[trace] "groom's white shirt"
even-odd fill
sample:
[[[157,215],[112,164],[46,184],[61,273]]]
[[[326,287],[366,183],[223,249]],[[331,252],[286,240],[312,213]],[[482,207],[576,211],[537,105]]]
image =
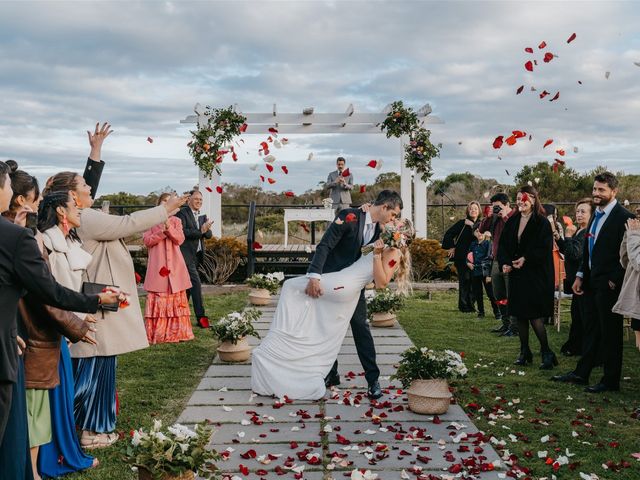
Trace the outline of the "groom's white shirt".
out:
[[[366,212],[364,228],[363,229],[363,246],[368,244],[373,236],[375,232],[375,224],[372,219],[370,212]],[[321,274],[315,273],[307,273],[307,278],[321,279]]]

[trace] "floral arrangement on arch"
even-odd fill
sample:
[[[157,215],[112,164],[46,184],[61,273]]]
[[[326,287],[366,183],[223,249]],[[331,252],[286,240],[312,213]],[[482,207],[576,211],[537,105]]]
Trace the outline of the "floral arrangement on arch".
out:
[[[405,107],[402,101],[396,101],[391,104],[391,109],[387,116],[380,126],[381,130],[385,132],[387,138],[394,137],[399,138],[405,135],[409,137],[409,142],[404,149],[404,157],[407,167],[416,171],[426,183],[433,174],[431,160],[440,155],[441,144],[434,145],[430,139],[431,132],[421,126],[416,112],[411,107]]]
[[[241,312],[233,312],[219,319],[211,328],[215,337],[221,342],[230,342],[235,344],[244,337],[249,336],[260,338],[259,334],[254,327],[253,322],[260,318],[262,314],[258,309],[247,309]]]
[[[404,306],[404,297],[400,294],[394,292],[387,288],[376,291],[374,295],[366,299],[367,305],[367,312],[369,316],[375,313],[386,313],[384,312],[394,313],[399,310]]]
[[[147,431],[142,428],[131,431],[131,440],[123,448],[124,460],[134,468],[146,470],[156,480],[163,479],[167,475],[181,475],[189,471],[195,472],[199,477],[208,479],[215,478],[218,472],[215,464],[221,457],[215,450],[207,449],[213,429],[204,422],[197,424],[194,431],[180,423],[163,429],[161,420],[153,420],[153,426]]]
[[[258,289],[264,289],[268,290],[270,294],[275,294],[279,290],[280,284],[284,279],[284,272],[275,272],[274,273],[260,274],[254,274],[246,280],[247,285],[253,288]]]
[[[207,105],[202,113],[198,104],[194,109],[196,114],[206,116],[208,121],[203,125],[199,123],[196,130],[191,131],[192,139],[187,145],[195,164],[210,178],[214,172],[221,174],[220,164],[226,154],[231,153],[235,161],[237,157],[233,146],[228,146],[234,138],[246,130],[246,117],[234,110],[232,106],[216,109]]]
[[[462,378],[466,376],[468,372],[461,355],[451,350],[437,351],[425,347],[419,348],[414,346],[404,351],[401,355],[401,360],[396,372],[391,378],[400,380],[405,388],[409,386],[413,380],[440,379],[449,379]]]

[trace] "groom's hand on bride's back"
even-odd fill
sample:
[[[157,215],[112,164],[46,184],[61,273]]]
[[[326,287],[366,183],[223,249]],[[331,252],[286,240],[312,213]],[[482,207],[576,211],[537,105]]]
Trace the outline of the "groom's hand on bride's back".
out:
[[[320,279],[310,278],[306,287],[305,292],[307,295],[313,298],[319,298],[323,293],[320,283]]]

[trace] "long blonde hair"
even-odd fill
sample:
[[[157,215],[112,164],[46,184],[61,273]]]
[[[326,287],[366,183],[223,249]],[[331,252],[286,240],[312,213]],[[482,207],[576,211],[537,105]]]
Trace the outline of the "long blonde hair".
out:
[[[397,287],[397,292],[407,297],[412,292],[412,271],[411,256],[409,247],[412,241],[415,237],[415,230],[412,223],[409,219],[403,219],[403,225],[398,229],[406,238],[406,242],[404,246],[400,248],[400,256],[398,268],[395,273],[394,276]]]

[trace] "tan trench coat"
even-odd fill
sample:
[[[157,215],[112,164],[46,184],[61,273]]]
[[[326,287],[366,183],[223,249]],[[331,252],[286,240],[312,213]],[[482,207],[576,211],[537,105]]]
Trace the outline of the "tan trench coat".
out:
[[[626,269],[621,291],[617,302],[613,308],[613,312],[635,319],[640,319],[640,231],[627,231],[621,244],[620,253],[621,264]]]
[[[141,233],[155,225],[167,221],[166,209],[162,206],[140,211],[124,216],[111,215],[94,209],[83,209],[81,213],[81,227],[77,230],[84,248],[93,258],[87,269],[85,281],[115,285],[130,295],[130,306],[115,312],[104,312],[104,319],[101,311],[97,313],[96,334],[97,346],[84,343],[75,344],[71,348],[71,357],[78,358],[119,355],[148,347],[148,343],[142,314],[139,304],[133,262],[123,239],[134,234]]]

